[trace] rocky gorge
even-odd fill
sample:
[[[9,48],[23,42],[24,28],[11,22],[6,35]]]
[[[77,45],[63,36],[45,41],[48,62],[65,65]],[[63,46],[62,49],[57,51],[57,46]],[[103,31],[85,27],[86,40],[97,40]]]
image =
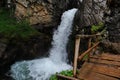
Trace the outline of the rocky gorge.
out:
[[[0,74],[0,75],[4,75],[9,69],[11,64],[12,64],[17,61],[26,60],[28,60],[45,56],[49,56],[48,51],[51,46],[51,41],[53,32],[57,27],[59,25],[61,16],[64,11],[74,8],[78,8],[79,9],[76,14],[74,20],[73,28],[73,32],[71,36],[70,37],[69,43],[67,47],[71,50],[69,51],[68,52],[70,60],[72,57],[73,59],[74,47],[73,48],[74,44],[75,35],[79,33],[80,34],[90,34],[85,31],[86,27],[88,29],[90,26],[98,24],[99,22],[103,22],[105,26],[106,28],[107,26],[107,36],[106,40],[102,44],[106,45],[102,47],[105,49],[103,50],[116,53],[120,53],[120,44],[119,46],[120,40],[120,5],[120,1],[116,0],[94,0],[94,2],[93,4],[92,2],[93,0],[83,0],[83,2],[82,2],[79,0],[33,0],[15,0],[11,0],[15,3],[12,4],[14,8],[15,6],[15,12],[14,16],[16,17],[18,21],[20,20],[27,19],[30,23],[30,25],[42,34],[35,36],[33,36],[27,40],[17,39],[12,38],[14,39],[7,40],[7,39],[0,36],[0,63],[1,61],[0,68],[0,72],[3,74]],[[3,76],[1,78],[0,79],[3,80],[7,78]],[[8,77],[7,80],[9,80]]]
[[[1,36],[0,41],[0,63],[1,61],[0,68],[0,73],[1,71],[0,78],[1,80],[8,79],[6,80],[12,79],[8,76],[9,74],[8,72],[5,76],[5,73],[10,69],[10,65],[17,61],[26,60],[30,60],[36,58],[44,57],[49,55],[48,52],[51,45],[51,40],[54,29],[59,25],[60,19],[63,12],[77,5],[74,2],[73,4],[74,6],[71,5],[69,0],[66,0],[66,2],[57,0],[47,0],[49,1],[41,0],[29,0],[21,1],[23,0],[18,0],[12,3],[10,8],[7,9],[11,10],[14,9],[15,6],[15,14],[14,16],[18,19],[16,20],[20,21],[24,19],[25,19],[29,20],[33,28],[37,29],[40,33],[39,35],[32,36],[28,39],[20,39],[19,37],[17,38],[12,38],[8,39]],[[1,7],[6,7],[7,5],[7,1],[5,2],[4,0],[2,1],[1,2]],[[3,26],[1,25],[0,25],[1,28]]]

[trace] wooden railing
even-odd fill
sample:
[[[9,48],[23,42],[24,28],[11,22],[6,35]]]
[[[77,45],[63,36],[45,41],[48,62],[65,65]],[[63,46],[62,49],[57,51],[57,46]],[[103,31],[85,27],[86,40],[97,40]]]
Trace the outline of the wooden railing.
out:
[[[73,72],[73,77],[70,77],[58,74],[57,75],[58,78],[68,80],[80,80],[76,78],[77,66],[77,62],[83,59],[83,58],[86,54],[90,55],[88,54],[94,49],[95,51],[95,48],[99,45],[100,41],[97,40],[97,37],[101,36],[101,34],[97,34],[93,35],[78,35],[76,36],[75,47],[75,52],[74,59]],[[79,56],[79,50],[81,38],[89,38],[88,42],[89,40],[88,45],[88,50],[87,50]],[[96,40],[96,43],[94,43],[93,47],[91,42],[92,40],[92,38],[96,38],[95,42]]]
[[[83,60],[82,59],[87,53],[89,55],[90,52],[98,46],[100,42],[98,40],[97,42],[97,37],[98,37],[102,34],[96,34],[94,35],[78,35],[76,36],[75,49],[74,61],[73,70],[73,76],[76,77],[77,68],[77,64],[78,60],[81,61],[79,60]],[[88,49],[89,50],[87,50],[79,56],[79,49],[81,38],[89,38]],[[92,38],[96,38],[96,42],[91,48],[91,42]]]

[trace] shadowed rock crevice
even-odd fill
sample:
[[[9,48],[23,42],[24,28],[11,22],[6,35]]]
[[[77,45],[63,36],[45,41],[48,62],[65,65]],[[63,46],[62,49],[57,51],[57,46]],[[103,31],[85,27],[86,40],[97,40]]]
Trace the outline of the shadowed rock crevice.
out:
[[[17,61],[26,60],[27,60],[43,57],[50,55],[48,54],[49,48],[51,44],[50,45],[51,40],[52,39],[44,35],[40,35],[40,36],[33,37],[26,41],[18,40],[13,39],[9,41],[6,43],[0,42],[0,64],[1,62],[0,67],[0,72],[3,73],[4,73],[9,70],[11,64],[12,64]]]

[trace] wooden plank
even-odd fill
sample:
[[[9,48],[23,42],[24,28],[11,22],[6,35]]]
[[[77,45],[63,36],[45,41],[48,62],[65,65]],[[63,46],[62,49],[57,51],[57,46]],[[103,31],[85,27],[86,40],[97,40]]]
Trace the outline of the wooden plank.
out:
[[[87,63],[83,66],[83,70],[80,72],[84,72],[85,68],[84,70],[85,67],[87,69],[87,73],[94,72],[100,73],[106,75],[115,77],[120,78],[120,68],[115,68],[110,66],[100,65],[92,63]]]
[[[119,80],[119,79],[110,76],[107,76],[107,75],[101,74],[98,71],[101,71],[99,69],[102,69],[102,68],[98,67],[99,65],[96,68],[96,65],[89,63],[86,62],[83,65],[82,68],[80,69],[79,74],[77,76],[79,79],[84,79],[84,80]],[[106,71],[105,69],[103,69],[104,70]],[[98,70],[97,69],[98,69]],[[108,70],[108,69],[107,69]],[[97,71],[97,72],[96,71]],[[109,72],[108,73],[109,73]]]
[[[95,43],[91,48],[90,48],[79,56],[78,59],[80,60],[87,54],[91,51],[96,47],[98,46],[100,42]]]
[[[80,76],[77,78],[84,80],[119,80],[119,79],[108,76],[94,72],[90,72],[90,74],[85,74],[87,73],[83,74],[85,73],[79,74]]]
[[[114,66],[116,66],[120,67],[120,62],[115,61],[105,60],[97,58],[98,59],[94,58],[90,58],[89,61],[91,62],[103,64]]]
[[[70,80],[79,80],[79,79],[72,77],[62,75],[58,74],[57,73],[57,77],[61,79],[63,79],[67,80],[65,79]]]
[[[120,55],[115,55],[107,53],[104,53],[102,54],[94,56],[96,55],[92,56],[89,57],[91,58],[98,58],[107,60],[118,61],[120,62]]]
[[[79,52],[80,38],[81,37],[78,38],[76,37],[75,49],[74,62],[73,71],[73,75],[76,76],[77,65],[77,61]]]

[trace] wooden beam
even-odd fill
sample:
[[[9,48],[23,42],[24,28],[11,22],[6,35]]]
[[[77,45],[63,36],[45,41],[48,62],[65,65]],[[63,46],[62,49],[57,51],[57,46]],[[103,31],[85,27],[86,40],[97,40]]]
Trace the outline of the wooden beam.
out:
[[[83,53],[77,58],[80,60],[88,53],[92,50],[99,45],[100,42],[98,42],[93,45],[95,46],[93,46]]]
[[[70,80],[79,80],[79,79],[72,77],[62,75],[58,74],[57,73],[57,77],[60,78],[64,79],[67,80],[65,79]]]
[[[100,34],[97,34],[93,35],[77,35],[77,37],[86,38],[90,38],[102,35]]]
[[[80,37],[76,37],[75,48],[74,63],[73,68],[73,76],[76,76],[77,64],[78,57],[79,51],[80,41]]]

